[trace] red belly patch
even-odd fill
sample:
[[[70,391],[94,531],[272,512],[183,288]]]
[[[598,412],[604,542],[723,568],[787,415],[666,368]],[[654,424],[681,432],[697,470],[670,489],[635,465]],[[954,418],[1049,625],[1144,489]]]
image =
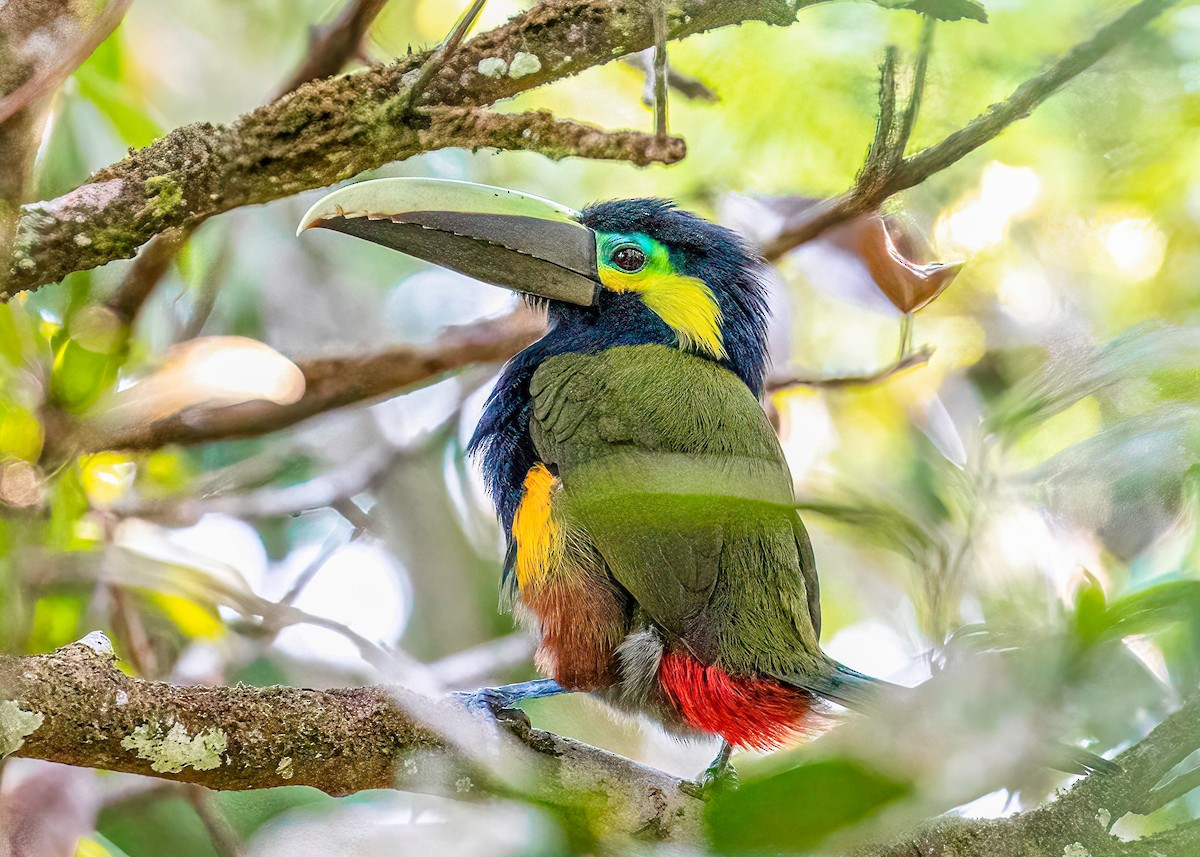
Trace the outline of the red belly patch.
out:
[[[806,721],[813,712],[813,698],[806,692],[768,678],[743,678],[731,676],[716,666],[705,666],[685,652],[668,652],[663,655],[659,672],[660,684],[687,724],[698,731],[722,736],[734,747],[767,750],[776,748],[810,728]]]

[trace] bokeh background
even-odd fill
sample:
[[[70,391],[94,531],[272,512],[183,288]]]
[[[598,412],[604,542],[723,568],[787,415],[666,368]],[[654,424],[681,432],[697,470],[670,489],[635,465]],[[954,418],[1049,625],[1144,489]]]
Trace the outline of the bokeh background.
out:
[[[1028,764],[1004,787],[973,795],[962,767],[1009,764],[1041,730],[1106,753],[1140,737],[1198,680],[1200,635],[1164,586],[1197,578],[1200,444],[1200,7],[1184,4],[984,148],[888,204],[939,261],[967,263],[951,287],[915,318],[914,344],[934,349],[929,361],[873,384],[787,386],[770,396],[822,574],[825,648],[856,669],[908,685],[948,673],[936,697],[963,733],[958,757],[905,733],[913,781],[957,799],[964,815],[1003,816],[1064,780]],[[443,328],[510,312],[511,295],[334,233],[294,237],[295,223],[320,192],[219,216],[199,229],[141,313],[130,349],[116,358],[95,342],[89,309],[120,284],[129,262],[77,274],[0,309],[0,651],[45,652],[101,627],[137,668],[174,681],[337,686],[417,675],[446,690],[532,677],[530,638],[496,607],[503,540],[464,447],[498,366],[477,367],[379,403],[336,411],[266,437],[136,454],[99,453],[40,469],[43,403],[92,415],[163,367],[168,349],[198,336],[248,336],[292,360],[432,341]],[[718,101],[671,97],[670,129],[688,140],[688,158],[672,168],[546,159],[536,154],[440,151],[386,167],[374,175],[458,178],[526,190],[575,207],[609,197],[664,196],[766,241],[778,231],[792,196],[834,196],[851,184],[873,133],[879,63],[886,45],[915,49],[920,18],[862,3],[834,3],[803,11],[796,26],[727,28],[670,47],[671,66],[711,87]],[[227,122],[274,93],[309,50],[309,29],[337,13],[329,0],[136,2],[121,25],[62,88],[39,153],[35,198],[48,199],[79,185],[90,173],[185,122]],[[44,812],[83,820],[81,855],[213,855],[205,813],[226,818],[247,854],[498,854],[557,853],[566,839],[550,818],[517,803],[470,805],[398,793],[332,799],[302,788],[199,798],[173,786],[11,760],[2,768],[6,795],[44,784]],[[914,146],[928,145],[954,130],[1126,6],[1109,0],[988,0],[991,22],[939,25]],[[896,359],[901,319],[853,253],[818,239],[776,265],[775,371],[814,379],[873,374]],[[617,718],[591,699],[572,697],[527,704],[534,723],[690,777],[703,768],[716,745],[680,745],[651,725]],[[543,108],[610,128],[650,128],[642,71],[619,61],[522,96],[501,109]],[[286,394],[289,364],[272,354],[230,350],[231,360],[178,362],[171,382],[200,402]],[[381,62],[440,40],[461,10],[445,0],[393,0],[370,30],[364,60]],[[1111,631],[1122,605],[1157,594],[1159,610],[1130,633]],[[1148,818],[1122,821],[1132,836],[1200,811],[1190,798]],[[491,0],[475,30],[497,25],[530,3]],[[285,599],[296,609],[277,621],[254,616],[256,606]]]

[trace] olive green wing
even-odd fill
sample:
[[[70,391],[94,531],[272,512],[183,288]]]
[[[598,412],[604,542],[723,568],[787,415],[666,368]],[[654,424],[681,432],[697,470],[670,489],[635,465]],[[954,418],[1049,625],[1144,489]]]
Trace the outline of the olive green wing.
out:
[[[790,476],[776,437],[756,398],[736,376],[707,360],[661,346],[629,346],[591,354],[560,355],[545,362],[530,382],[534,408],[531,430],[540,457],[557,468],[563,483],[561,508],[593,541],[615,578],[660,626],[679,637],[688,637],[694,621],[712,605],[732,533],[763,532],[773,538],[796,539],[792,551],[798,559],[784,581],[808,607],[810,623],[819,629],[816,573],[808,538],[795,510]]]

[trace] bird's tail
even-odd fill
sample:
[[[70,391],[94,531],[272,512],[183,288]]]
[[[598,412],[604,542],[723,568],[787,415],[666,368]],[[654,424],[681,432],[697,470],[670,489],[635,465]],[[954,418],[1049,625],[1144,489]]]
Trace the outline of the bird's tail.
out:
[[[827,669],[817,674],[780,677],[786,682],[828,700],[855,711],[868,712],[890,699],[894,699],[907,693],[909,689],[859,672],[830,659]]]

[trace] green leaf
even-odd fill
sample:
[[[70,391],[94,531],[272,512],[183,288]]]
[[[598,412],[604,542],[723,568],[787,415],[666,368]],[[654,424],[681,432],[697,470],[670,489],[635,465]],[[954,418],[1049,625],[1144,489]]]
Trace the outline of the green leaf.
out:
[[[130,99],[125,89],[117,82],[88,71],[85,67],[75,74],[80,95],[92,103],[111,124],[124,143],[135,148],[144,147],[165,134],[163,127]]]
[[[706,817],[714,848],[725,854],[746,852],[795,853],[810,850],[837,831],[858,823],[912,792],[912,786],[863,767],[859,762],[846,759],[828,759],[802,765],[759,780],[744,780],[738,790],[719,793],[707,806]]]
[[[982,3],[977,0],[872,0],[875,4],[885,8],[911,10],[943,21],[955,21],[968,19],[986,23],[988,19],[987,13]]]
[[[58,345],[54,361],[50,395],[56,403],[74,412],[85,410],[115,383],[119,369],[123,363],[126,343],[126,332],[119,319],[105,309],[92,306],[82,310],[72,319],[69,336]]]
[[[120,30],[100,45],[76,71],[74,76],[80,96],[93,104],[110,123],[126,145],[137,148],[144,147],[166,133],[161,125],[152,118],[139,100],[140,92],[127,68],[126,46]]]
[[[1076,593],[1074,615],[1076,631],[1083,641],[1095,640],[1103,631],[1107,623],[1107,600],[1103,587],[1097,578],[1085,569],[1085,580]]]
[[[1168,624],[1181,621],[1195,624],[1200,628],[1200,581],[1190,580],[1173,580],[1159,583],[1113,602],[1105,613],[1102,631],[1108,638],[1144,634],[1159,630]]]

